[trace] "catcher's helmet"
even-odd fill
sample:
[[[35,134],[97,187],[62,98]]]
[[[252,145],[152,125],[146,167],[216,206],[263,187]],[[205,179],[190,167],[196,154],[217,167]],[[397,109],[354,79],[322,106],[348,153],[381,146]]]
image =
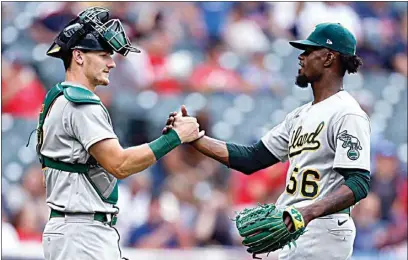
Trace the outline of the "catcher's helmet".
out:
[[[141,52],[136,48],[131,46],[122,25],[118,19],[113,19],[109,20],[109,10],[104,8],[97,7],[93,7],[87,9],[79,14],[78,17],[72,20],[55,39],[53,43],[47,52],[47,55],[58,58],[62,58],[68,54],[71,50],[75,49],[99,51],[117,52],[126,57],[129,51],[134,52]]]

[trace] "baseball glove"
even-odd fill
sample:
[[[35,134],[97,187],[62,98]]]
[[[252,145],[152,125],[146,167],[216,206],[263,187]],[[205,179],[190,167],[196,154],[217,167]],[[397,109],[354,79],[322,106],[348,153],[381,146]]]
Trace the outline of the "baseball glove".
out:
[[[293,207],[289,207],[284,210],[277,209],[274,204],[268,204],[260,205],[257,207],[250,209],[244,209],[243,211],[239,212],[235,219],[237,229],[238,229],[240,236],[244,238],[242,244],[248,247],[247,251],[252,254],[253,258],[261,259],[255,256],[258,254],[269,253],[278,249],[282,248],[287,244],[290,248],[292,241],[294,245],[296,245],[296,241],[305,231],[305,227],[303,217],[299,211]],[[289,215],[294,225],[294,231],[290,232],[284,222],[284,216]]]

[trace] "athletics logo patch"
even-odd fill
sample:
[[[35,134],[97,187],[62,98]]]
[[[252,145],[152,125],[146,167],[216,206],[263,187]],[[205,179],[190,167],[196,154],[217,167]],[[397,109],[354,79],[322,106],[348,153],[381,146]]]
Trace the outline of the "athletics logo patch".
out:
[[[358,150],[362,150],[362,148],[360,144],[360,141],[355,137],[349,134],[347,134],[347,130],[342,131],[336,138],[342,141],[343,141],[342,147],[345,148],[347,148],[348,146],[349,149],[347,153],[347,157],[351,160],[356,160],[358,159],[360,154]]]

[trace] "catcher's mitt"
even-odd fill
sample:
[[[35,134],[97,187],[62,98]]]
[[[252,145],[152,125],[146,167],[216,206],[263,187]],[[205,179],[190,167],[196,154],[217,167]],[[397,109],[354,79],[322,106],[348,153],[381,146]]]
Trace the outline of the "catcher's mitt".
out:
[[[291,246],[291,241],[296,245],[295,241],[305,232],[304,221],[300,212],[293,207],[289,207],[284,210],[277,209],[274,204],[265,204],[251,209],[245,209],[239,213],[235,219],[237,228],[240,235],[244,238],[243,245],[248,247],[247,251],[252,254],[254,258],[261,259],[256,257],[257,254],[269,253],[278,249],[282,248],[286,245]],[[295,229],[291,234],[284,222],[284,217],[287,213],[293,222]]]

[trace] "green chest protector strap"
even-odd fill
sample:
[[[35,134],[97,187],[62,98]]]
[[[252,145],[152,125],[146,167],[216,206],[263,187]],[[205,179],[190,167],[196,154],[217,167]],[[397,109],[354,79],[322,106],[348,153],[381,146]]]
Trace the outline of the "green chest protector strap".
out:
[[[116,204],[118,199],[118,185],[116,180],[112,191],[108,196],[103,196],[102,193],[93,179],[85,173],[89,172],[90,168],[97,165],[97,161],[91,156],[86,164],[74,164],[58,161],[41,154],[41,148],[43,144],[43,127],[45,119],[52,105],[57,98],[62,95],[71,102],[78,104],[100,104],[108,115],[108,112],[99,99],[95,94],[88,90],[80,87],[67,85],[57,84],[46,95],[42,110],[40,113],[37,129],[37,144],[36,149],[39,160],[43,168],[47,167],[64,171],[71,172],[83,173],[90,183],[94,188],[102,200],[108,203]]]
[[[63,95],[70,101],[74,103],[87,104],[98,104],[102,105],[100,99],[95,94],[88,90],[80,87],[73,86],[67,85],[58,84],[51,89],[50,89],[46,95],[43,105],[42,110],[40,113],[39,118],[37,129],[37,144],[36,149],[39,160],[43,168],[48,167],[70,172],[75,172],[84,173],[88,172],[90,166],[96,164],[96,162],[92,157],[88,160],[87,164],[72,164],[54,160],[54,159],[44,156],[40,153],[43,142],[43,127],[45,119],[51,107],[54,102],[59,96]]]

